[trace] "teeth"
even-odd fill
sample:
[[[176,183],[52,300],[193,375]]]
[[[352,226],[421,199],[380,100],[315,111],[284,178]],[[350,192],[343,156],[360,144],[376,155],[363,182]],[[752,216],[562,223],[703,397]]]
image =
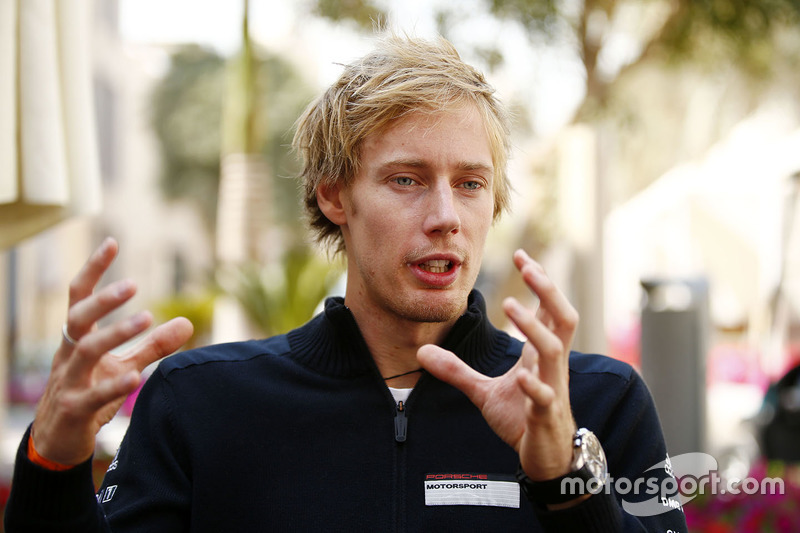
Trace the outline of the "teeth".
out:
[[[448,271],[450,267],[450,261],[446,260],[429,260],[419,265],[421,269],[433,273],[443,273]]]

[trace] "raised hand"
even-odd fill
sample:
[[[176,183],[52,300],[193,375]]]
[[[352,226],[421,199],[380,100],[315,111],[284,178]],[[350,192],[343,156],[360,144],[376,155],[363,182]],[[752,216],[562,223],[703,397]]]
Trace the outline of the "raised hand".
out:
[[[149,312],[140,312],[102,328],[97,327],[96,322],[128,301],[136,292],[135,284],[129,280],[117,281],[95,292],[95,287],[116,256],[118,244],[109,237],[92,255],[70,285],[69,308],[62,341],[54,357],[47,385],[37,409],[32,432],[35,449],[43,458],[65,465],[75,465],[87,460],[94,451],[96,434],[102,426],[111,420],[125,399],[140,383],[142,370],[148,365],[174,352],[192,336],[192,324],[186,318],[176,318],[156,328],[142,341],[122,355],[111,354],[110,350],[128,341],[148,328],[153,321]]]
[[[417,357],[421,365],[430,373],[464,392],[481,411],[486,421],[499,436],[519,453],[522,468],[532,480],[553,479],[569,472],[572,456],[571,440],[576,428],[570,409],[568,382],[568,356],[578,321],[577,312],[547,276],[542,268],[521,249],[514,253],[514,263],[529,288],[539,297],[540,304],[537,311],[523,307],[515,298],[507,298],[503,305],[505,313],[527,338],[519,361],[503,376],[490,378],[474,370],[452,353],[434,345],[425,345],[418,350]]]

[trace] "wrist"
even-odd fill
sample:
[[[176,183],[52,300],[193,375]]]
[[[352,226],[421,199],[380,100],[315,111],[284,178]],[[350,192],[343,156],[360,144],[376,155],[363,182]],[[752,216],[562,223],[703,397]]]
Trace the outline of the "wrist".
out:
[[[597,437],[589,430],[584,428],[577,430],[573,438],[573,458],[568,472],[564,475],[545,480],[532,480],[520,466],[517,477],[523,491],[531,502],[552,509],[569,507],[578,503],[603,490],[608,477],[608,472],[605,454]]]
[[[36,449],[33,434],[33,430],[28,438],[27,455],[28,459],[34,464],[51,471],[65,471],[74,468],[75,465],[68,465],[49,460],[38,453]]]
[[[551,438],[549,449],[545,451],[541,448],[537,449],[536,460],[525,460],[527,455],[520,449],[520,465],[525,474],[531,481],[536,482],[550,480],[564,476],[577,469],[572,466],[575,460],[574,440],[578,427],[572,419],[569,426],[560,429],[561,436]]]

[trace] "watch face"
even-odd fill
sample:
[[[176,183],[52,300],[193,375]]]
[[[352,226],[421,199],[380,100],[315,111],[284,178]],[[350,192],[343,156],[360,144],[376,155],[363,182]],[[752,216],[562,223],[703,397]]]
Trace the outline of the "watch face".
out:
[[[606,458],[602,447],[598,438],[592,433],[587,431],[582,435],[581,444],[581,453],[584,459],[586,465],[591,472],[594,478],[605,482],[608,475]]]

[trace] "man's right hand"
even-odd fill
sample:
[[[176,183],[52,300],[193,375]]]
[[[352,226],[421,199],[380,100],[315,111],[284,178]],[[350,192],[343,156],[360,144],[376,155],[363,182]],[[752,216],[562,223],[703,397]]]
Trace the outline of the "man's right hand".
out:
[[[142,341],[122,355],[111,354],[110,350],[128,341],[148,328],[153,321],[149,312],[141,312],[99,329],[95,323],[128,301],[136,292],[135,284],[129,280],[115,282],[95,292],[95,287],[119,251],[116,241],[108,237],[93,254],[70,285],[69,304],[66,326],[67,335],[77,342],[73,345],[65,336],[55,355],[46,389],[38,406],[32,432],[33,444],[38,454],[48,460],[65,465],[76,465],[89,459],[94,451],[96,434],[102,426],[111,420],[127,396],[139,386],[143,368],[174,352],[190,338],[193,332],[192,324],[185,318],[176,318],[156,328]]]

